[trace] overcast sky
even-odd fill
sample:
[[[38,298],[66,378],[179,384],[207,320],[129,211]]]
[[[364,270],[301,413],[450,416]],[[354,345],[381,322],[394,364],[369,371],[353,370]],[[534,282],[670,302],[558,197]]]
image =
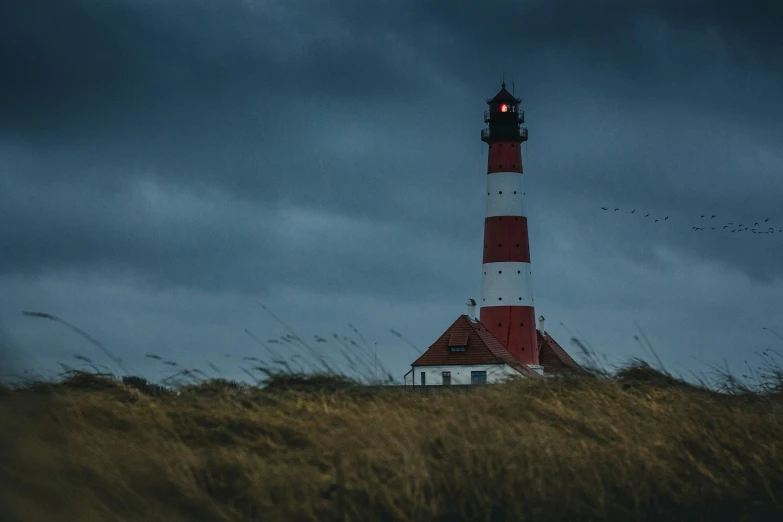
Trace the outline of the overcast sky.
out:
[[[331,341],[313,345],[336,359],[334,333],[359,341],[349,322],[377,349],[380,361],[400,379],[417,353],[388,330],[395,328],[423,351],[480,294],[486,152],[479,133],[486,99],[499,91],[502,75],[522,100],[531,137],[523,154],[536,314],[546,316],[546,330],[579,359],[570,335],[580,335],[612,363],[646,355],[634,340],[637,321],[671,371],[701,371],[726,360],[737,372],[758,362],[755,352],[782,343],[761,326],[783,331],[783,67],[783,13],[769,1],[582,1],[354,0],[7,0],[0,4],[0,334],[3,371],[54,368],[81,355],[111,366],[101,351],[60,324],[20,315],[23,309],[51,313],[83,329],[124,360],[133,372],[157,379],[165,373],[153,353],[190,367],[241,378],[242,357],[264,355],[245,329],[266,341],[289,333],[253,300],[261,301],[305,340],[320,334]],[[731,232],[739,223],[775,234]]]

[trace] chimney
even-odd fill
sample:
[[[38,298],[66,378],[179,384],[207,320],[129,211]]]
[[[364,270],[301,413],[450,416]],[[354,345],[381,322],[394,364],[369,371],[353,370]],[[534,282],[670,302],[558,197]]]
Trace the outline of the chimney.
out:
[[[543,315],[542,314],[539,318],[539,329],[542,333],[545,331],[544,328],[544,323],[545,319]]]
[[[469,299],[466,304],[467,308],[467,314],[470,319],[473,320],[475,319],[475,315],[476,301],[473,299]]]

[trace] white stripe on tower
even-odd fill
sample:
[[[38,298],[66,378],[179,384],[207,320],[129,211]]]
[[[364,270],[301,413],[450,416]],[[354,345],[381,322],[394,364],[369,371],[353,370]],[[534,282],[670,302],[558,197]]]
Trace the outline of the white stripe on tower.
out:
[[[532,279],[530,267],[530,263],[520,262],[496,262],[483,264],[482,293],[481,297],[483,306],[533,306],[532,287]]]
[[[521,172],[497,172],[487,176],[486,217],[505,216],[525,216],[523,185],[523,176]]]

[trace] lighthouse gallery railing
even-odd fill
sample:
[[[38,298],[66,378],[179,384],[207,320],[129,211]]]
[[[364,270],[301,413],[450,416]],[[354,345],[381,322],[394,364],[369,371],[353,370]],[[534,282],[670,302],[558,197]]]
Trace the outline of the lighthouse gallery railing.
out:
[[[519,135],[524,139],[522,140],[527,140],[528,138],[528,129],[525,127],[521,127],[519,130]],[[490,130],[489,128],[485,128],[481,130],[481,139],[485,139],[490,137]]]

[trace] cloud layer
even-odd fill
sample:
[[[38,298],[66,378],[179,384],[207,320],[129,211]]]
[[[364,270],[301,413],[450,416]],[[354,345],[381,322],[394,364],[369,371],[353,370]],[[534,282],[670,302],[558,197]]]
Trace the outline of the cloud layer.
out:
[[[35,356],[53,362],[84,348],[83,341],[18,314],[24,306],[57,314],[104,338],[145,370],[144,350],[186,355],[198,363],[249,344],[244,326],[282,336],[281,326],[248,303],[258,296],[307,335],[330,334],[350,322],[365,330],[392,371],[403,374],[413,354],[386,330],[394,327],[425,348],[462,312],[465,298],[478,296],[486,153],[478,135],[485,98],[497,92],[502,72],[523,101],[531,137],[524,156],[537,312],[548,317],[547,329],[566,346],[570,334],[560,323],[580,332],[600,350],[617,359],[639,354],[632,338],[639,320],[670,363],[692,367],[692,357],[739,364],[771,339],[760,328],[782,322],[775,304],[781,288],[783,154],[779,92],[783,92],[781,10],[768,2],[603,2],[600,8],[580,2],[446,2],[202,1],[80,1],[68,2],[7,2],[0,6],[0,53],[8,81],[0,82],[0,314],[8,336],[23,348],[29,366]],[[727,223],[771,225],[775,235],[721,228]]]

